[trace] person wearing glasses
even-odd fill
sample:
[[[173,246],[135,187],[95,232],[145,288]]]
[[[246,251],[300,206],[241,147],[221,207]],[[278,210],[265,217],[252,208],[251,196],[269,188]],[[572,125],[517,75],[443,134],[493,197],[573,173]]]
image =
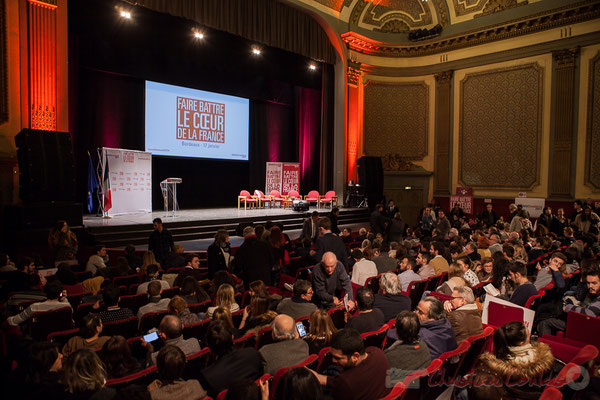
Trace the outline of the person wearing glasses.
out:
[[[455,334],[458,345],[464,340],[471,336],[479,334],[483,332],[482,327],[481,312],[475,303],[475,298],[472,289],[466,286],[458,286],[453,290],[451,299],[444,302],[444,308],[448,315],[448,319],[451,324]]]
[[[440,300],[435,297],[429,296],[420,301],[415,311],[419,318],[421,325],[419,336],[428,346],[432,361],[444,353],[456,349],[457,345],[455,334],[449,321],[446,317],[446,313]]]

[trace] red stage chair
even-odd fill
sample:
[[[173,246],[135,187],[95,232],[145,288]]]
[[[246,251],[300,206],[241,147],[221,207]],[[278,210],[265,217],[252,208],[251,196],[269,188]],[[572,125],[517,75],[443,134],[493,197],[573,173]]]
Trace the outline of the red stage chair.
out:
[[[258,200],[252,196],[250,194],[247,190],[242,190],[239,195],[238,198],[238,210],[240,207],[240,205],[243,201],[244,205],[244,209],[246,209],[248,204],[252,207],[256,207]]]
[[[278,201],[281,207],[285,207],[286,196],[282,196],[280,192],[276,190],[272,190],[270,193],[270,196],[274,204],[275,205]]]
[[[435,384],[440,384],[440,386],[436,386],[435,392],[439,395],[446,389],[448,384],[454,381],[458,374],[460,368],[468,353],[468,351],[471,345],[466,339],[454,350],[441,354],[439,359],[443,362],[438,374],[431,380]]]
[[[294,200],[302,200],[302,196],[296,191],[292,190],[285,195],[285,199],[282,203],[284,208],[287,206],[292,206]]]
[[[270,196],[265,195],[262,191],[258,190],[254,190],[254,197],[259,200],[258,201],[258,207],[260,208],[265,206],[264,202],[265,203],[269,203],[269,207],[272,207],[273,198],[269,195]]]
[[[346,322],[344,316],[346,311],[345,306],[342,305],[337,307],[331,308],[328,312],[330,316],[331,317],[335,327],[339,330],[344,328],[346,324]]]
[[[465,341],[470,345],[459,368],[457,376],[464,376],[472,371],[480,356],[484,351],[488,342],[491,338],[495,330],[493,327],[485,327],[483,333],[469,337]]]
[[[434,359],[430,365],[425,369],[411,373],[404,379],[403,383],[407,388],[405,396],[402,398],[414,399],[425,398],[429,398],[428,393],[430,389],[427,381],[428,377],[437,372],[441,367],[443,363],[440,359]],[[416,383],[417,380],[421,382]]]
[[[331,347],[327,347],[323,348],[319,351],[318,360],[316,371],[319,373],[321,373],[329,366],[333,363],[332,358],[330,351]]]
[[[211,321],[210,319],[206,319],[192,324],[184,325],[182,332],[184,339],[195,338],[199,340],[199,341],[203,341],[206,334],[206,332]]]
[[[365,282],[365,287],[369,287],[372,290],[373,294],[378,294],[380,289],[380,281],[379,283],[382,274],[378,274],[377,276],[369,277]]]
[[[193,379],[198,379],[200,371],[209,365],[210,365],[213,360],[213,355],[208,347],[206,347],[200,351],[190,355],[186,357],[186,363],[183,376],[184,380]]]
[[[429,280],[425,279],[420,281],[414,281],[409,284],[409,289],[406,295],[411,299],[411,303],[412,309],[416,308],[424,293],[428,285]]]
[[[443,273],[427,278],[429,281],[428,287],[432,290],[434,290],[438,288],[442,283],[442,279],[443,279],[445,273]]]
[[[320,196],[318,191],[314,190],[308,192],[308,194],[304,196],[304,200],[308,201],[309,203],[313,203],[313,202],[317,204],[317,208],[321,207],[320,206]]]
[[[197,314],[202,312],[206,312],[209,306],[210,308],[211,304],[211,300],[206,300],[206,301],[199,303],[189,304],[188,307],[191,313]]]
[[[525,305],[525,309],[526,308],[536,311],[536,310],[540,303],[542,298],[545,294],[544,290],[540,290],[537,294],[530,297],[527,301]]]
[[[335,207],[334,206],[334,202],[336,207],[338,206],[338,198],[335,192],[336,191],[327,191],[325,195],[321,196],[319,196],[319,204],[321,205],[325,203],[329,203],[331,208]]]
[[[550,347],[553,355],[558,359],[566,363],[572,362],[578,365],[581,365],[598,357],[598,348],[593,345],[584,345],[583,343],[545,334],[538,341],[548,344]]]
[[[239,338],[234,340],[234,348],[237,349],[248,347],[255,347],[256,345],[256,336],[253,331]]]

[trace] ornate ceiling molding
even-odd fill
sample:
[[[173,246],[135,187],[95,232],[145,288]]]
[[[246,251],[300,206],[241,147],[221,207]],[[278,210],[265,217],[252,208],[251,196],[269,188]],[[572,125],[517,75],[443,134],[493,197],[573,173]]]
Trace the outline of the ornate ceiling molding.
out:
[[[388,57],[413,57],[429,55],[480,45],[500,40],[512,38],[541,31],[600,18],[600,3],[592,3],[586,2],[555,10],[549,13],[542,13],[522,18],[508,23],[495,25],[447,37],[406,44],[396,44],[383,42],[372,39],[352,31],[341,34],[341,38],[347,45],[349,49],[363,54]]]

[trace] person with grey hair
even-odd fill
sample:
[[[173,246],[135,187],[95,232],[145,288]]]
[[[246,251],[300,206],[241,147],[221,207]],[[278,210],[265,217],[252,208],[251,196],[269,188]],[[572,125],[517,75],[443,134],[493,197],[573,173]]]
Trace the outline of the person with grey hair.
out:
[[[306,359],[309,355],[309,347],[307,343],[299,337],[296,327],[294,319],[288,315],[280,314],[272,321],[272,335],[275,342],[264,346],[258,349],[263,361],[264,372],[274,375],[277,370],[281,368],[295,365]]]
[[[385,321],[389,321],[395,318],[399,312],[411,309],[411,302],[409,297],[402,292],[398,277],[394,272],[386,272],[379,277],[380,293],[375,294],[373,307],[381,310],[383,313]]]
[[[471,336],[483,333],[482,326],[481,312],[475,303],[475,297],[471,288],[464,286],[458,286],[454,288],[451,299],[444,302],[444,308],[448,315],[448,319],[451,324],[455,334],[458,345],[464,340]]]
[[[502,252],[502,246],[500,236],[494,233],[489,236],[490,245],[488,248],[490,251],[492,255],[497,252]]]
[[[165,345],[173,345],[181,349],[186,356],[199,352],[201,349],[198,339],[194,338],[184,339],[183,334],[183,325],[178,317],[171,315],[166,315],[161,321],[159,327],[159,337],[163,339]],[[156,365],[157,357],[159,352],[154,350],[153,344],[142,339],[142,346],[144,346],[150,355],[150,361],[151,365]]]
[[[254,230],[250,225],[243,229],[244,241],[237,251],[235,258],[231,261],[232,270],[242,278],[246,285],[252,282],[259,280],[263,281],[267,285],[271,285],[272,281],[271,274],[272,267],[274,264],[272,253],[269,247],[269,244],[257,237]]]
[[[421,325],[419,336],[427,345],[430,351],[431,361],[437,358],[443,353],[456,349],[457,345],[456,338],[451,324],[446,317],[446,313],[442,304],[438,298],[432,296],[428,296],[420,301],[415,311],[419,318]]]

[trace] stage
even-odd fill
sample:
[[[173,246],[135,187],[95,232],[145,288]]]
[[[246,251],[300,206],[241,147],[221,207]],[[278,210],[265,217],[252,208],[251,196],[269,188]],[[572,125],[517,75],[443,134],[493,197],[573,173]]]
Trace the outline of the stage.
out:
[[[285,232],[293,239],[299,236],[303,221],[310,212],[317,211],[323,216],[327,216],[332,209],[311,207],[308,212],[297,212],[287,208],[273,208],[239,209],[235,208],[219,208],[180,210],[173,216],[171,212],[155,211],[151,213],[118,215],[111,218],[104,218],[96,216],[84,216],[83,221],[84,228],[94,242],[102,243],[111,248],[116,248],[131,244],[142,247],[147,244],[148,237],[152,231],[152,221],[156,218],[161,218],[164,224],[171,232],[175,242],[182,244],[187,251],[206,247],[207,239],[210,244],[217,230],[223,228],[230,232],[231,240],[236,242],[236,230],[240,223],[264,224],[267,220],[283,223]],[[341,208],[337,224],[342,228],[347,226],[354,227],[368,223],[369,217],[369,212],[367,208]]]

